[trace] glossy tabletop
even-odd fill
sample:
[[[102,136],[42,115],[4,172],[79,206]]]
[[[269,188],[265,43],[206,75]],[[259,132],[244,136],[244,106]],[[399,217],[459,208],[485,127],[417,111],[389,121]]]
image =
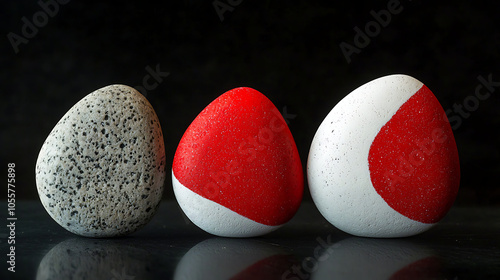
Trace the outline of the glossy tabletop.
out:
[[[500,279],[500,208],[453,208],[439,224],[423,234],[409,238],[389,239],[376,239],[355,237],[337,230],[322,217],[311,202],[304,202],[296,216],[287,224],[273,233],[257,238],[235,239],[212,236],[199,229],[184,216],[175,201],[163,201],[158,212],[149,224],[130,236],[110,239],[91,239],[77,236],[63,229],[50,218],[38,201],[18,201],[16,206],[15,237],[15,273],[6,270],[10,265],[4,263],[0,279],[233,279],[456,279]],[[11,231],[1,230],[1,253],[8,261],[11,247],[7,242]],[[7,226],[9,222],[4,212],[2,219]],[[7,203],[3,201],[0,209],[7,209]]]

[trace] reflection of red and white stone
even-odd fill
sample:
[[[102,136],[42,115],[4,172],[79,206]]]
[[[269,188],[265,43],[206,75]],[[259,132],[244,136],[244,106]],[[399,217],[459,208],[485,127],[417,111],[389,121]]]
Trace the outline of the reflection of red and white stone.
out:
[[[204,230],[215,235],[235,237],[244,237],[261,235],[274,230],[288,221],[296,212],[301,202],[303,190],[303,178],[302,167],[295,143],[284,119],[271,101],[258,91],[248,88],[238,88],[227,92],[208,105],[196,118],[187,129],[178,146],[174,159],[172,170],[172,181],[176,198],[184,212],[192,222]]]
[[[312,142],[308,160],[308,179],[312,197],[320,212],[334,225],[340,229],[355,235],[371,237],[397,237],[414,235],[427,230],[445,215],[453,203],[458,191],[459,181],[459,165],[458,154],[452,131],[444,112],[438,101],[429,89],[416,79],[405,75],[393,75],[377,79],[357,88],[336,105],[321,124]]]
[[[444,266],[442,262],[431,249],[399,239],[370,239],[353,237],[341,241],[333,245],[331,249],[326,249],[321,257],[310,267],[302,267],[302,273],[311,273],[309,279],[313,280],[318,279],[372,279],[376,280],[381,279],[438,279],[443,278],[444,270]],[[291,277],[286,279],[295,279]]]
[[[260,241],[247,239],[232,239],[214,238],[200,242],[190,249],[182,258],[176,268],[173,279],[198,279],[202,280],[209,279],[282,279],[282,273],[294,265],[297,265],[298,261],[293,255],[286,252],[278,246],[268,244]]]

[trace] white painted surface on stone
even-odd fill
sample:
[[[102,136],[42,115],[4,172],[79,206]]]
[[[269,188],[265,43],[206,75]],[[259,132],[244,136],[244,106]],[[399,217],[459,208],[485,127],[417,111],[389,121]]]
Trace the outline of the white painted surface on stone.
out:
[[[400,214],[390,207],[376,191],[371,182],[368,159],[370,147],[376,136],[384,125],[388,122],[401,106],[423,86],[421,82],[407,75],[390,75],[372,81],[361,86],[350,93],[335,106],[320,125],[314,137],[310,148],[307,165],[307,174],[310,191],[314,202],[321,214],[331,223],[338,228],[353,235],[372,237],[396,237],[411,236],[429,229],[432,225],[412,220]]]
[[[249,219],[215,202],[205,198],[192,191],[180,183],[172,171],[172,181],[175,196],[181,208],[188,218],[196,225],[207,232],[218,236],[227,237],[250,237],[263,235],[275,230],[282,226],[271,226],[262,224]]]

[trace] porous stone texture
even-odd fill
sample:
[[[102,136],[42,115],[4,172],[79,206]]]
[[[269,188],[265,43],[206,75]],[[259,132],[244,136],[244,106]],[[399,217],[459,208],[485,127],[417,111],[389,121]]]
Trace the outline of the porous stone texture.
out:
[[[108,237],[125,235],[133,232],[148,223],[156,211],[162,196],[165,176],[165,153],[163,136],[159,120],[153,108],[146,98],[134,89],[124,85],[110,85],[95,91],[85,97],[72,107],[55,126],[43,144],[36,163],[36,182],[40,200],[51,217],[64,228],[73,233],[89,237]]]

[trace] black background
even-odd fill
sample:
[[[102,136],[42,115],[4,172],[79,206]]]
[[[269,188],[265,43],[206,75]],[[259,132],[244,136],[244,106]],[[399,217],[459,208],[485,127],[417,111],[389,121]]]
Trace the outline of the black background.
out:
[[[339,46],[343,42],[354,44],[355,26],[364,29],[366,24],[374,20],[370,12],[385,9],[390,1],[244,1],[224,12],[222,21],[213,5],[214,1],[169,1],[155,2],[141,1],[113,3],[74,0],[62,5],[54,16],[50,16],[26,44],[20,44],[16,53],[8,38],[10,32],[22,36],[23,16],[33,23],[33,15],[43,9],[36,1],[2,1],[0,5],[0,51],[1,73],[0,138],[2,175],[7,178],[7,162],[16,163],[18,199],[33,199],[37,197],[34,169],[39,150],[52,128],[68,109],[87,94],[106,85],[118,83],[139,87],[147,73],[146,66],[170,73],[158,86],[145,94],[155,109],[160,119],[165,139],[168,169],[171,164],[176,147],[184,131],[200,111],[219,95],[235,87],[246,86],[255,88],[270,98],[281,112],[285,106],[288,113],[296,115],[289,125],[297,144],[304,167],[312,138],[322,120],[340,99],[359,86],[378,77],[398,73],[411,75],[423,82],[433,91],[445,110],[472,98],[480,76],[500,82],[500,31],[499,10],[494,1],[454,1],[449,4],[431,1],[401,1],[402,12],[392,15],[390,22],[372,37],[369,44],[351,57],[352,61],[348,63]],[[457,205],[500,205],[499,162],[500,86],[490,97],[480,102],[454,131],[460,155],[462,178]],[[167,175],[165,198],[173,198],[170,179]],[[0,197],[6,198],[6,187]]]

